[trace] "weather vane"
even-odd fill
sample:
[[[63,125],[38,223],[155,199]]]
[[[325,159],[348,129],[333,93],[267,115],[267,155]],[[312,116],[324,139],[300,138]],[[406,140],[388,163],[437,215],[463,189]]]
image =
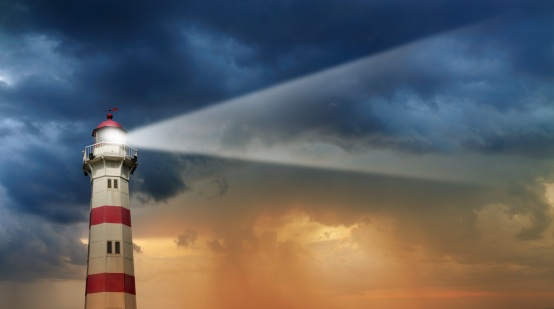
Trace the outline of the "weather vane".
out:
[[[117,107],[113,107],[105,111],[106,112],[110,113],[113,112],[117,112],[118,110],[118,108]]]

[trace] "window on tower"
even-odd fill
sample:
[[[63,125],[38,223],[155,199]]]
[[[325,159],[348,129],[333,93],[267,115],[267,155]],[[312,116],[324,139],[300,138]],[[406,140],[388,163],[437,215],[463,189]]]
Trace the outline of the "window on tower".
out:
[[[108,254],[112,254],[112,241],[107,241],[107,252]]]
[[[117,241],[115,243],[115,254],[119,254],[121,253],[120,250],[120,243],[121,242]]]
[[[107,188],[111,188],[111,179],[107,179]]]
[[[118,180],[116,179],[114,179],[114,189],[118,189]]]

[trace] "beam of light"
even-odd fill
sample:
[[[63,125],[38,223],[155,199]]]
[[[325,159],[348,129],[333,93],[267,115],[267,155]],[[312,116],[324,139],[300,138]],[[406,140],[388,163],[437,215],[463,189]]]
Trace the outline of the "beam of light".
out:
[[[343,111],[350,109],[355,104],[383,95],[380,91],[399,82],[383,80],[386,72],[401,71],[393,77],[402,79],[403,70],[411,65],[409,56],[426,49],[426,44],[435,42],[431,38],[357,60],[233,99],[215,104],[209,107],[133,130],[128,135],[128,143],[141,149],[214,156],[235,159],[361,172],[381,173],[402,176],[461,181],[472,180],[471,172],[464,173],[465,167],[475,164],[470,157],[465,163],[448,157],[439,155],[411,156],[383,148],[369,147],[360,150],[356,148],[355,142],[348,144],[345,140],[356,141],[347,136],[334,134],[336,130],[349,125],[348,119],[341,119]],[[367,142],[363,133],[359,138],[361,143]],[[344,122],[336,128],[336,120]],[[360,109],[360,117],[366,117]],[[390,115],[390,120],[394,119],[395,115]],[[364,125],[371,127],[371,122]]]

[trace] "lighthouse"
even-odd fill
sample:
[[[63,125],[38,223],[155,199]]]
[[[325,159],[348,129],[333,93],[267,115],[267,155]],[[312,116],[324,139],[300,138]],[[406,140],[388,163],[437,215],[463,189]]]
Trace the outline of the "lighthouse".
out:
[[[86,176],[90,176],[91,190],[89,234],[85,296],[85,309],[136,309],[136,297],[129,193],[129,179],[137,167],[137,150],[125,144],[127,133],[119,123],[113,120],[112,110],[108,111],[107,120],[103,121],[93,130],[94,144],[86,147],[83,152],[83,171]]]

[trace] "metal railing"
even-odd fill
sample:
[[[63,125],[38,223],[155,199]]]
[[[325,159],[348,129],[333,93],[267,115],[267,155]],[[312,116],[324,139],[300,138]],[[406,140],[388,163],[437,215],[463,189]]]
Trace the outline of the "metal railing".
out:
[[[125,144],[117,143],[104,142],[100,142],[86,147],[83,152],[83,161],[90,160],[91,156],[94,157],[99,155],[112,156],[127,157],[131,159],[138,155],[138,151],[136,149]]]

